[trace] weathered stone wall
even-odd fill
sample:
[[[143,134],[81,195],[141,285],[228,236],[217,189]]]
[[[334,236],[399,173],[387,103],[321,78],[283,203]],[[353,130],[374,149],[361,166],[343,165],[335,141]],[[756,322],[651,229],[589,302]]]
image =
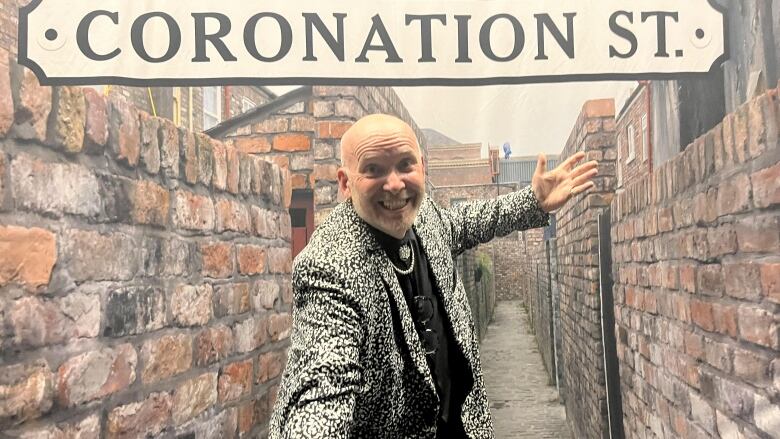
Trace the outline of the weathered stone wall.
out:
[[[670,161],[634,183],[615,199],[612,211],[613,268],[617,341],[626,437],[777,437],[780,427],[780,183],[777,89],[744,105]]]
[[[92,89],[41,87],[29,71],[0,62],[0,321],[0,431],[11,437],[120,437],[167,436],[205,438],[262,435],[273,403],[290,331],[290,225],[284,198],[287,182],[277,166],[197,133],[177,129],[171,122],[138,111],[118,97],[107,100]]]

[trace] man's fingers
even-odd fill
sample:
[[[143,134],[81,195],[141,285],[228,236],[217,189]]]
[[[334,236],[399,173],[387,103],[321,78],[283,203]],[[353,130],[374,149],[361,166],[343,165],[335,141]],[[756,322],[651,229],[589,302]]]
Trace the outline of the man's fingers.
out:
[[[581,151],[580,151],[565,160],[562,164],[563,168],[569,171],[573,168],[576,163],[580,161],[585,157],[585,153]]]
[[[578,166],[571,171],[570,176],[572,178],[574,178],[589,172],[593,170],[597,170],[598,162],[594,161],[589,162],[585,163]]]
[[[546,171],[546,166],[547,162],[546,157],[542,152],[538,156],[537,165],[535,173],[540,175],[540,176],[544,174]]]
[[[578,195],[590,189],[595,187],[595,183],[591,181],[587,183],[582,185],[576,186],[573,187],[572,191],[572,195]]]
[[[585,184],[587,182],[598,174],[598,169],[591,169],[583,174],[576,176],[572,181],[572,185],[575,187]]]

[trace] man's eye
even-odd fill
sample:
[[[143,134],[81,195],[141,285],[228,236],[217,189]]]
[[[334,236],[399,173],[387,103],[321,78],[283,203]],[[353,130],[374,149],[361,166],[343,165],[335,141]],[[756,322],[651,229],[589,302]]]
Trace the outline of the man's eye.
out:
[[[379,172],[379,167],[375,165],[367,165],[365,168],[365,173],[371,175],[377,175]]]

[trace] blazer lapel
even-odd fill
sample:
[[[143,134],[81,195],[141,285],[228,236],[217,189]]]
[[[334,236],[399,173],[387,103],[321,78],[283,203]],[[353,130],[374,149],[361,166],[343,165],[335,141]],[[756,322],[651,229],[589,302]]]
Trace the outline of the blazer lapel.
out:
[[[381,249],[374,253],[374,264],[376,269],[380,274],[384,283],[389,289],[389,298],[394,301],[396,309],[398,310],[404,340],[414,364],[419,373],[423,376],[426,383],[431,392],[436,395],[435,386],[422,347],[418,334],[413,322],[412,317],[396,275],[390,266],[387,257]]]
[[[434,280],[439,290],[441,299],[448,317],[452,331],[456,341],[468,363],[472,371],[474,367],[474,360],[471,354],[471,339],[467,329],[471,327],[465,323],[469,321],[466,308],[461,304],[456,303],[455,296],[455,269],[450,250],[440,233],[439,229],[429,224],[426,213],[426,201],[421,209],[414,226],[415,232],[420,239],[424,251],[427,257],[434,276]]]
[[[369,263],[373,264],[375,272],[379,273],[388,291],[388,299],[393,301],[398,311],[403,338],[415,367],[424,378],[427,386],[433,395],[437,394],[427,361],[409,309],[395,273],[389,264],[389,260],[380,246],[378,241],[365,222],[357,215],[351,202],[347,201],[345,206],[347,217],[354,216],[347,224],[358,224],[357,230],[353,230],[358,234],[358,242],[365,243],[369,257]]]

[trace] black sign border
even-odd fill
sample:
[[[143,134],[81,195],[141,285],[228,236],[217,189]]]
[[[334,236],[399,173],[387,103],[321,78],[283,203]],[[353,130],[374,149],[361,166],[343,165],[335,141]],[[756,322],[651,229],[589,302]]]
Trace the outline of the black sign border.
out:
[[[144,79],[116,76],[74,77],[47,77],[41,66],[28,57],[28,16],[43,0],[34,0],[25,6],[19,8],[18,31],[18,64],[30,68],[43,86],[76,85],[118,85],[140,87],[208,86],[235,85],[272,86],[278,85],[331,86],[449,86],[453,87],[581,82],[604,81],[657,80],[668,80],[700,77],[716,71],[727,60],[730,52],[727,7],[719,4],[714,0],[707,0],[711,7],[721,13],[723,21],[723,42],[724,52],[714,60],[708,72],[679,72],[615,73],[525,76],[521,77],[507,76],[476,78],[443,78],[439,77],[419,78],[347,78],[301,77],[268,78],[258,77],[200,78],[152,78]]]

